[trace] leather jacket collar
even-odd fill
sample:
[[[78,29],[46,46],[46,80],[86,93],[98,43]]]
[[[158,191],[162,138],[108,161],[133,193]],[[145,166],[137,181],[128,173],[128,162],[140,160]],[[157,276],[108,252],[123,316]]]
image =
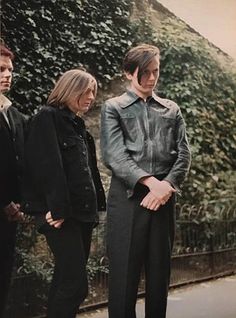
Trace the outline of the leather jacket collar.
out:
[[[119,105],[123,108],[127,108],[126,107],[130,106],[138,100],[141,99],[134,91],[130,90],[127,91],[127,92],[122,95],[122,103]],[[153,92],[152,91],[152,96],[148,97],[149,102],[152,99],[156,101],[156,102],[169,109],[171,106],[171,105],[170,101],[159,97]]]

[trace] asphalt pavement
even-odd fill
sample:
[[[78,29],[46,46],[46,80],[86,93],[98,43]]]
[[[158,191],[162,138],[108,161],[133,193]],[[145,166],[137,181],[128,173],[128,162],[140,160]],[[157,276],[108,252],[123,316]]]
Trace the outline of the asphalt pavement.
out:
[[[168,301],[167,318],[236,318],[236,275],[217,279],[202,283],[191,285],[184,287],[172,289],[169,294]],[[107,308],[101,309],[89,313],[79,314],[76,318],[108,318]],[[139,299],[136,306],[137,318],[144,318],[144,300]]]

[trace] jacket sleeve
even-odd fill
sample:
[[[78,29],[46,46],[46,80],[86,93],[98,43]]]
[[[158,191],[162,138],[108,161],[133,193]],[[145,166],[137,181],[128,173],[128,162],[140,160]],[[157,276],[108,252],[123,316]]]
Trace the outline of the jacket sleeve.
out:
[[[62,218],[66,218],[70,210],[70,202],[66,178],[64,172],[62,159],[57,136],[55,122],[55,115],[52,111],[44,110],[41,111],[35,116],[30,124],[26,146],[26,160],[30,175],[33,179],[33,184],[37,187],[36,191],[42,194],[47,206],[47,210],[51,211],[53,219],[56,220]]]
[[[151,175],[139,167],[129,154],[125,145],[124,137],[121,125],[120,126],[119,115],[115,107],[108,102],[102,107],[101,116],[101,150],[102,158],[104,162],[108,169],[112,170],[115,176],[123,180],[130,190],[133,190],[135,186],[139,179],[145,176]]]
[[[96,148],[94,140],[92,136],[87,132],[87,141],[89,149],[90,157],[89,163],[90,163],[91,170],[94,183],[96,191],[98,212],[107,210],[106,209],[106,200],[105,193],[101,179],[100,173],[97,165]]]
[[[186,176],[188,172],[190,167],[191,157],[189,146],[187,138],[186,133],[185,123],[181,113],[180,109],[178,109],[176,117],[176,129],[175,133],[176,141],[177,154],[177,158],[174,164],[168,174],[164,179],[170,182],[176,190],[180,190],[180,187]]]

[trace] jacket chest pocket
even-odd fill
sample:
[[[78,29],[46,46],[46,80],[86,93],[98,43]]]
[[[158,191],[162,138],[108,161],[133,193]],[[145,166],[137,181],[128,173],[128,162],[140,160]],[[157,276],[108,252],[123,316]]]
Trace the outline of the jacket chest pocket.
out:
[[[59,144],[60,142],[60,147],[63,160],[65,165],[73,165],[73,166],[85,164],[87,161],[87,155],[86,146],[84,141],[82,137],[67,137],[65,138],[61,138]]]
[[[137,118],[134,114],[130,114],[129,113],[125,114],[122,114],[121,117],[121,125],[124,132],[125,137],[129,139],[131,141],[135,142],[138,138],[140,134],[139,133],[138,122]]]
[[[175,118],[171,118],[163,116],[160,116],[158,122],[158,126],[159,124],[160,129],[162,129],[164,133],[170,132],[171,130],[172,134],[175,129],[175,122],[176,124]]]
[[[156,122],[158,123],[158,124],[154,130],[153,128],[154,134],[154,136],[157,136],[156,140],[158,149],[165,149],[168,151],[172,151],[170,150],[175,149],[175,128],[176,122],[174,118],[164,117],[166,116],[160,116]]]

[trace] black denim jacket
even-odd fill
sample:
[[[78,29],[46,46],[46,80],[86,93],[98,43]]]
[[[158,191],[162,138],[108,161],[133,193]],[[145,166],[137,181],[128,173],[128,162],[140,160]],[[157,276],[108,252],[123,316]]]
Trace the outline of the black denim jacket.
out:
[[[96,221],[96,216],[97,210],[105,210],[105,197],[97,165],[95,146],[93,138],[86,130],[83,120],[78,117],[67,108],[62,108],[47,106],[41,109],[35,117],[31,120],[26,146],[25,157],[26,161],[25,178],[24,205],[26,213],[33,214],[51,212],[54,219],[74,217],[81,221],[90,222]]]
[[[166,175],[164,179],[168,181],[178,190],[186,175],[189,169],[190,163],[190,151],[186,135],[185,124],[180,109],[177,104],[169,100],[163,99],[154,94],[148,98],[146,102],[139,97],[132,91],[128,91],[122,95],[108,100],[102,108],[101,125],[101,147],[102,155],[105,165],[113,172],[115,176],[123,180],[128,188],[127,195],[131,196],[134,188],[139,179],[145,176],[154,175]]]

